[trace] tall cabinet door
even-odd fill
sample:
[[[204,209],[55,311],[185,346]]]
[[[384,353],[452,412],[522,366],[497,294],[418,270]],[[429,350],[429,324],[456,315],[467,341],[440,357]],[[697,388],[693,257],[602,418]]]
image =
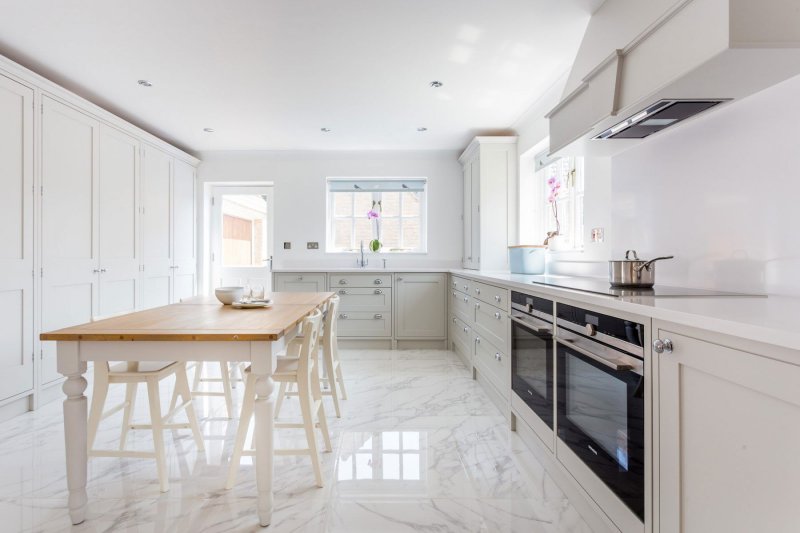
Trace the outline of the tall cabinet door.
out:
[[[177,302],[184,298],[190,297],[195,294],[196,282],[196,255],[195,222],[196,218],[195,185],[195,170],[191,165],[175,159],[173,177],[173,301]]]
[[[0,142],[0,189],[3,193],[0,197],[0,270],[3,274],[0,278],[0,377],[0,400],[25,392],[33,388],[33,259],[33,90],[5,77],[0,76]]]
[[[471,194],[472,190],[471,185],[471,166],[470,162],[466,162],[463,167],[463,249],[462,266],[465,268],[471,268],[472,254],[472,209]]]
[[[41,229],[42,263],[42,331],[48,331],[91,321],[97,308],[98,233],[97,229],[98,159],[99,122],[91,117],[49,98],[44,96],[42,114],[42,206]],[[41,382],[46,383],[59,378],[56,368],[55,342],[45,342],[42,346]]]
[[[142,258],[141,287],[142,309],[166,305],[172,302],[172,270],[171,215],[172,193],[171,179],[172,171],[172,157],[148,145],[144,145],[142,150],[141,197],[142,210],[141,239]]]
[[[446,338],[447,303],[446,294],[447,275],[442,273],[397,273],[394,295],[396,303],[395,308],[395,337],[400,338],[418,339],[423,338]]]
[[[137,307],[139,275],[138,185],[139,145],[137,140],[109,126],[101,125],[100,132],[99,225],[99,246],[100,266],[98,307],[97,316],[107,316],[134,311]]]
[[[470,268],[475,269],[480,269],[481,243],[481,219],[480,203],[481,201],[481,180],[480,157],[477,157],[470,162],[471,170],[471,215],[470,219],[471,237],[471,257]]]

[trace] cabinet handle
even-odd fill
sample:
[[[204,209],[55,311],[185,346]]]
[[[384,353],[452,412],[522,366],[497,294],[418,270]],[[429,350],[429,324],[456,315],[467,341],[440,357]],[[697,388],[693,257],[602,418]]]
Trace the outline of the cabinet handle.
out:
[[[496,302],[500,302],[501,301],[501,297],[499,295],[495,295],[495,297],[494,297]]]
[[[468,285],[464,285],[463,288],[465,292],[468,292]]]
[[[457,323],[456,318],[453,318],[452,320],[454,324]]]
[[[465,296],[464,298],[464,302],[467,303],[468,301],[468,297]]]
[[[480,309],[480,303],[476,303],[475,306],[476,309]]]
[[[477,338],[476,336],[475,341],[478,344],[480,344],[481,340],[478,336]]]
[[[475,290],[476,294],[480,294],[480,288],[475,288]]]
[[[501,318],[501,314],[499,312],[495,312],[494,315],[496,319],[500,320]]]
[[[464,327],[463,330],[466,334],[468,331],[468,327]]]
[[[404,278],[400,277],[398,277],[397,280],[398,282],[403,281]],[[380,280],[376,280],[376,284],[377,282],[378,281]]]
[[[303,280],[303,276],[298,276],[297,279],[298,281],[302,281]]]
[[[656,339],[653,343],[653,349],[657,354],[666,353],[672,353],[674,348],[672,341],[669,339],[660,340],[662,339]]]
[[[454,293],[453,291],[452,295],[455,297],[457,296],[455,291]]]
[[[342,289],[337,292],[341,295],[346,295],[347,293],[347,291],[343,289]]]
[[[340,319],[348,319],[348,315],[344,313],[341,313],[339,316]]]
[[[340,279],[338,283],[341,285],[346,285],[347,283],[348,282],[344,279]]]
[[[99,273],[100,271],[100,269],[99,268],[95,268],[91,271],[94,273]]]
[[[382,294],[382,290],[380,289],[375,289],[373,293],[377,295]]]
[[[457,286],[457,282],[455,281],[453,281],[452,284],[455,289]]]
[[[502,359],[501,355],[498,353],[496,353],[495,356],[496,361],[500,362]]]
[[[382,319],[383,317],[383,315],[381,314],[375,314],[374,317],[374,319]]]
[[[375,279],[373,284],[380,285],[382,284],[382,280],[380,279]],[[402,279],[401,277],[400,279]]]
[[[106,268],[100,268],[99,271],[100,273],[104,273],[108,271],[107,270]]]
[[[472,256],[470,256],[467,258],[470,262],[472,260]]]

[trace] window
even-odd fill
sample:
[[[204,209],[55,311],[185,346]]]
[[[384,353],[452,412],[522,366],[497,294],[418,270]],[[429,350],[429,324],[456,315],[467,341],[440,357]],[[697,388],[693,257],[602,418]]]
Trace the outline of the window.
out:
[[[520,227],[521,244],[541,244],[550,232],[559,231],[559,236],[549,242],[551,249],[557,251],[578,251],[584,249],[584,160],[579,157],[548,158],[545,152],[535,156],[533,165],[528,165],[529,170],[523,175],[520,187],[521,206]],[[550,202],[552,189],[557,187],[557,193],[554,198],[556,207]],[[558,225],[556,221],[556,212],[558,216]]]
[[[371,241],[376,240],[380,243],[380,253],[406,253],[411,252],[424,253],[426,249],[426,178],[347,179],[328,179],[328,227],[327,252],[358,252],[362,242],[367,250]],[[371,219],[368,213],[374,213]]]

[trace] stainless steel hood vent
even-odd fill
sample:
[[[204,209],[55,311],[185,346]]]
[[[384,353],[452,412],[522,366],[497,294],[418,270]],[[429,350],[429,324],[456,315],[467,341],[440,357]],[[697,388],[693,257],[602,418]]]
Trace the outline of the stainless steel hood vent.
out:
[[[592,138],[593,140],[604,139],[642,139],[709,109],[730,99],[678,99],[668,100],[659,101],[645,109],[614,125]]]

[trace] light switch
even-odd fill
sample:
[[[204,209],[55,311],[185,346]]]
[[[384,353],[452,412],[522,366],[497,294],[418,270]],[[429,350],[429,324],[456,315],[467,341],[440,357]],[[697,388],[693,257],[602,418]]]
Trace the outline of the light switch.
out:
[[[284,242],[283,244],[283,248],[286,250],[291,249],[291,242]]]
[[[307,242],[307,249],[315,249],[313,250],[319,249],[319,243],[317,242]]]

